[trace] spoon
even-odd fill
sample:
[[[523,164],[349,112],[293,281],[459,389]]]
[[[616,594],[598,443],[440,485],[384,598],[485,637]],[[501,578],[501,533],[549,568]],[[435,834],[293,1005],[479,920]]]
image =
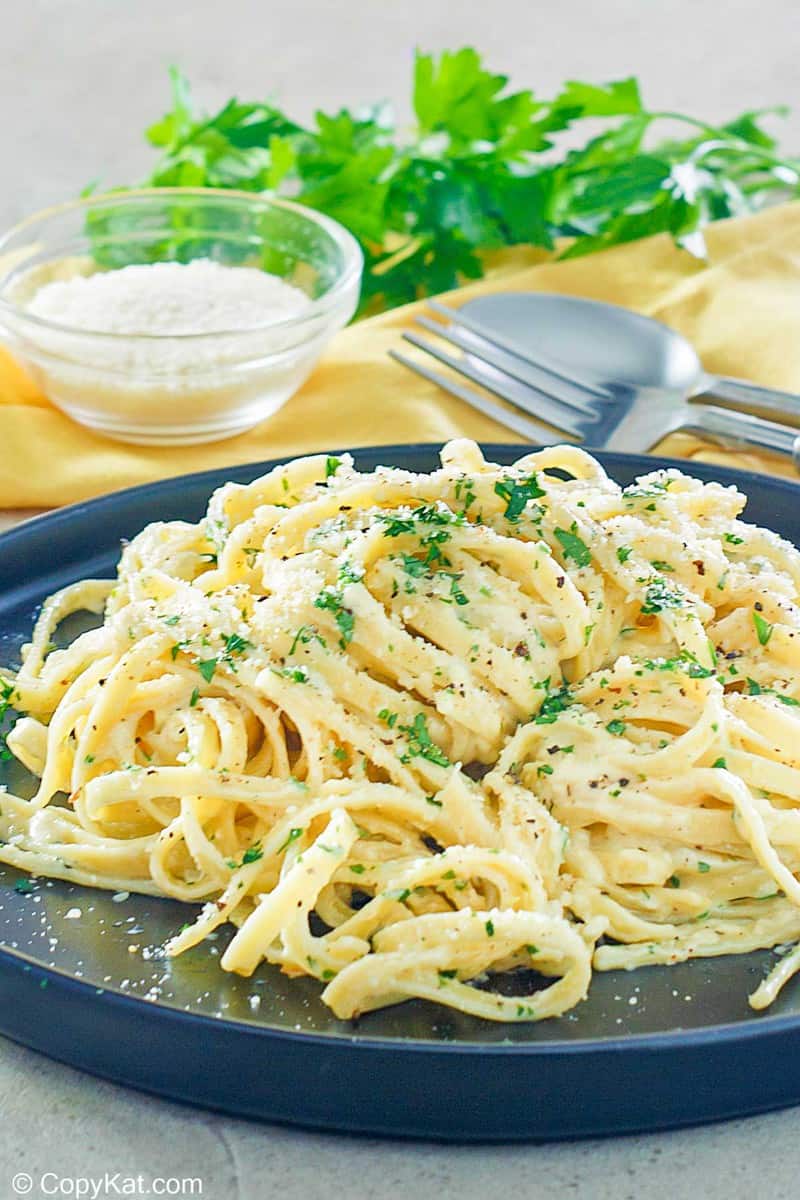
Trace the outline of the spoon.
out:
[[[800,425],[800,395],[733,378],[707,373],[689,340],[663,323],[615,305],[559,294],[524,292],[481,296],[462,305],[458,311],[500,338],[519,355],[563,371],[564,375],[591,389],[623,385],[636,389],[653,389],[689,398],[712,391],[714,398],[735,407]]]

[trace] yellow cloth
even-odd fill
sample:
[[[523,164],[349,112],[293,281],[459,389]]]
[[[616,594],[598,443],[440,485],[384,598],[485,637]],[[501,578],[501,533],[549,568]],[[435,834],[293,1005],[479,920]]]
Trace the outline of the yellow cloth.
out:
[[[216,444],[160,449],[114,443],[84,430],[52,407],[9,356],[0,351],[0,507],[57,506],[122,487],[177,474],[317,450],[385,443],[440,441],[462,434],[486,441],[517,441],[515,436],[391,361],[386,351],[398,345],[416,305],[359,322],[340,333],[309,380],[278,414],[248,433]],[[708,230],[709,262],[698,262],[664,235],[567,262],[542,261],[542,253],[524,247],[498,254],[487,278],[450,296],[455,303],[492,290],[542,290],[572,294],[613,302],[655,317],[676,328],[694,343],[708,371],[742,376],[761,383],[800,391],[800,202],[749,217],[717,223]],[[773,472],[793,474],[785,459],[705,449],[687,435],[677,435],[660,447],[669,452]]]

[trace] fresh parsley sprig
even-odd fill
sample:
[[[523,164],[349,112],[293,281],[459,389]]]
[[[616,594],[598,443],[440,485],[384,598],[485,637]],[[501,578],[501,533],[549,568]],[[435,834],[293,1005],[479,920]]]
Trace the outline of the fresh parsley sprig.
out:
[[[648,109],[634,77],[603,84],[569,81],[553,98],[539,97],[530,90],[510,91],[507,76],[490,71],[474,48],[461,48],[437,56],[417,52],[413,67],[413,128],[399,129],[388,105],[316,114],[311,124],[301,124],[271,102],[230,100],[214,114],[195,109],[186,77],[172,68],[172,107],[145,135],[161,155],[147,182],[152,185],[232,188],[290,196],[341,221],[361,242],[366,264],[361,311],[394,306],[483,275],[486,251],[527,242],[550,249],[566,237],[565,256],[578,255],[666,231],[697,255],[704,255],[702,229],[708,222],[756,210],[775,197],[799,194],[800,159],[782,154],[762,121],[771,110],[748,112],[717,126],[687,115]],[[188,240],[177,219],[169,257],[197,254],[197,229]],[[111,239],[105,245],[119,266],[119,246]]]

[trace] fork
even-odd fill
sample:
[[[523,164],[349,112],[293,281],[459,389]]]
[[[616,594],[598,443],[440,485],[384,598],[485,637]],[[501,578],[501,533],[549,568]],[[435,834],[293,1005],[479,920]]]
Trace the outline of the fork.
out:
[[[570,378],[559,365],[526,357],[480,323],[433,301],[430,307],[450,319],[448,325],[421,315],[415,318],[416,324],[462,352],[459,356],[415,332],[407,331],[402,335],[409,344],[513,406],[507,409],[437,370],[394,350],[388,351],[393,359],[530,441],[546,445],[564,439],[554,436],[554,430],[591,447],[625,451],[647,451],[675,431],[691,431],[723,445],[748,446],[788,455],[800,472],[800,436],[796,429],[743,412],[688,400],[674,392],[615,385],[598,385]]]

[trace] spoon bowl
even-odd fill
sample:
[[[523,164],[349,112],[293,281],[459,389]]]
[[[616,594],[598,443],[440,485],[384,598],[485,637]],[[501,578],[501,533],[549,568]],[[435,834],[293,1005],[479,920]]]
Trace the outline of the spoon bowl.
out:
[[[460,311],[526,355],[554,367],[581,384],[608,389],[612,394],[622,390],[672,396],[685,400],[713,391],[714,401],[800,426],[800,396],[743,380],[707,374],[694,347],[684,336],[663,323],[615,305],[562,294],[522,292],[486,295],[464,303]]]

